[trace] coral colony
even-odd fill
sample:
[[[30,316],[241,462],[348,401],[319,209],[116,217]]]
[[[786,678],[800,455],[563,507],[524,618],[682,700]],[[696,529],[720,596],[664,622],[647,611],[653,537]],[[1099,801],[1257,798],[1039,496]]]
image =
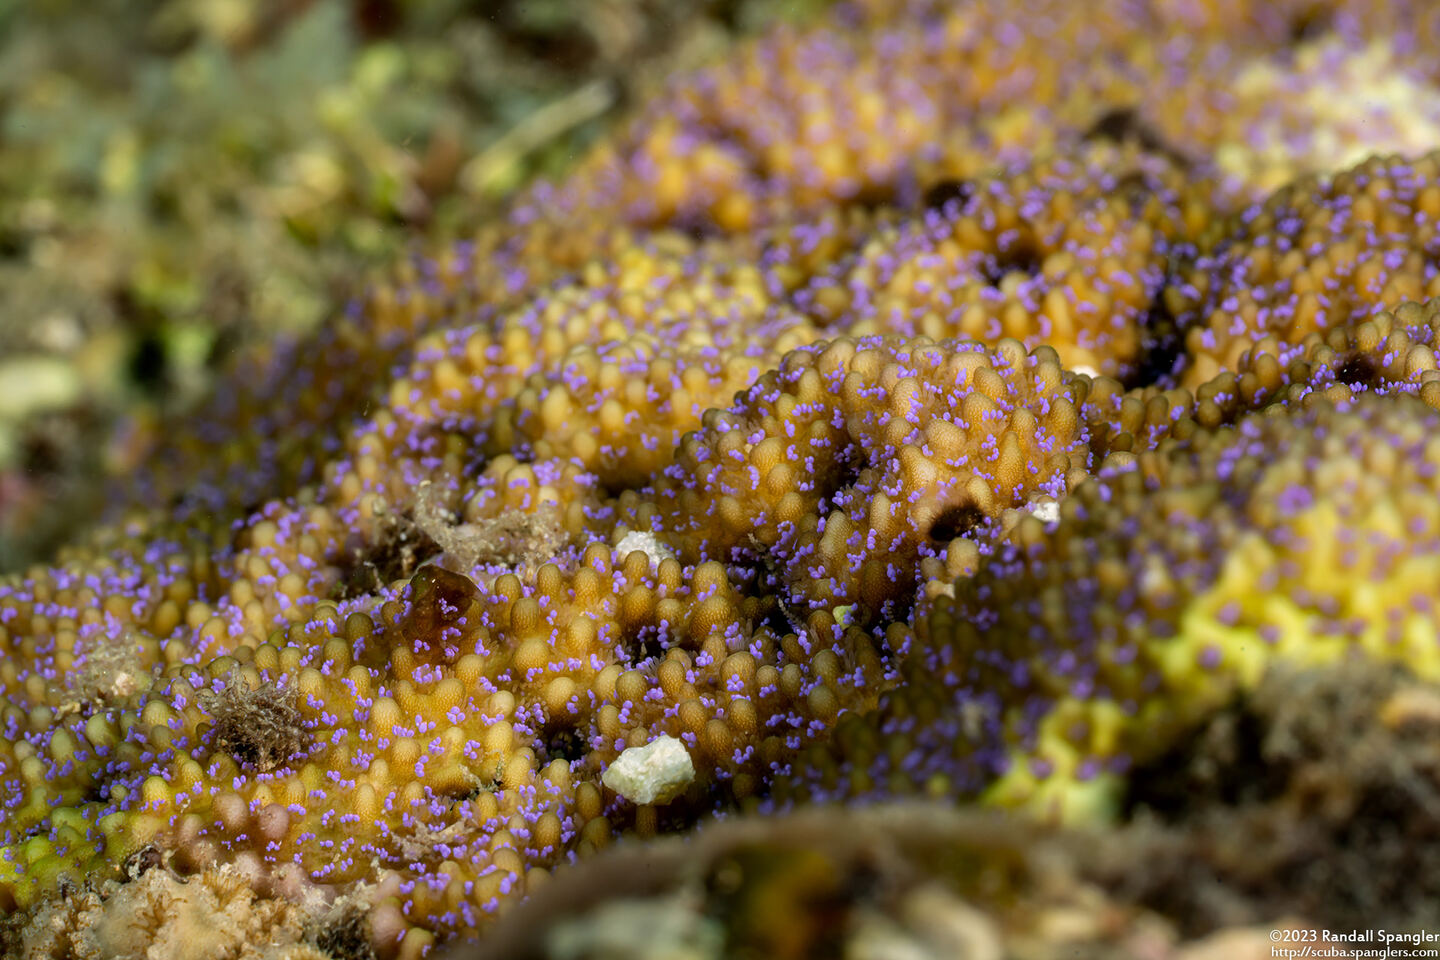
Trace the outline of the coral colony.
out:
[[[43,565],[1,579],[0,903],[52,957],[118,955],[191,937],[196,915],[225,915],[206,935],[257,945],[217,955],[319,958],[347,935],[385,957],[420,957],[442,942],[479,935],[523,897],[617,839],[689,831],[704,818],[918,796],[1004,807],[1043,821],[1110,821],[1127,776],[1282,660],[1313,666],[1360,654],[1440,677],[1440,367],[1440,177],[1440,74],[1440,5],[1399,0],[1128,0],[1103,15],[1070,0],[864,0],[807,29],[782,28],[674,84],[559,182],[531,186],[473,240],[408,262],[312,339],[255,353],[114,497],[129,509]],[[317,940],[307,923],[344,905],[348,919]]]

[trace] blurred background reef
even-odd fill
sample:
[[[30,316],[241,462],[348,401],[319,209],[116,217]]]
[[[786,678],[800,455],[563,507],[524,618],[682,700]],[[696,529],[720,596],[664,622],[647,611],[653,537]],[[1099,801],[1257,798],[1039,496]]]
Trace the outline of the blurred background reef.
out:
[[[659,87],[668,73],[721,56],[735,39],[781,19],[811,19],[826,0],[127,0],[0,0],[0,573],[41,559],[99,512],[106,481],[144,457],[150,440],[201,398],[214,373],[246,343],[304,334],[336,311],[410,244],[462,236],[493,213],[502,198],[532,176],[558,173],[626,109]]]

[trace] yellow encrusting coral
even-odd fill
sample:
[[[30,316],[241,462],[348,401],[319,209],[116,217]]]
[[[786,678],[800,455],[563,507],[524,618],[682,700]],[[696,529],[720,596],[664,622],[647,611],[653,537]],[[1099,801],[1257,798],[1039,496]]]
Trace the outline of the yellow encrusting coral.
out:
[[[1375,157],[1322,181],[1308,178],[1285,187],[1245,218],[1232,237],[1226,239],[1213,256],[1201,258],[1167,294],[1178,317],[1186,344],[1185,384],[1193,388],[1234,365],[1255,340],[1270,334],[1291,345],[1311,332],[1367,316],[1389,306],[1440,295],[1440,276],[1434,261],[1440,227],[1440,154],[1430,153],[1419,158]]]
[[[1410,395],[1348,394],[1336,399],[1318,392],[1291,412],[1252,413],[1226,427],[1165,444],[1078,487],[1063,503],[1053,529],[1031,517],[976,574],[958,580],[916,617],[916,656],[905,668],[907,684],[883,700],[877,715],[840,724],[833,757],[822,753],[799,782],[839,769],[850,794],[873,791],[873,772],[898,763],[915,790],[980,793],[984,801],[1069,820],[1112,815],[1126,770],[1156,758],[1203,718],[1255,684],[1273,662],[1317,667],[1359,655],[1402,662],[1422,678],[1440,676],[1433,597],[1440,588],[1440,412]]]
[[[1293,42],[1267,17],[1222,15],[1232,4],[1148,5],[1142,22],[1092,18],[1059,1],[914,3],[861,3],[814,30],[783,29],[676,86],[556,184],[535,184],[474,241],[403,266],[313,341],[253,362],[134,479],[139,508],[43,565],[0,580],[0,907],[35,915],[69,886],[152,849],[184,875],[239,875],[260,899],[353,900],[381,956],[419,957],[438,941],[473,933],[556,870],[623,835],[685,829],[713,811],[926,792],[1068,815],[1106,812],[1127,764],[1152,756],[1277,658],[1308,662],[1371,653],[1431,673],[1433,563],[1439,303],[1399,305],[1436,291],[1437,160],[1389,158],[1295,182],[1260,207],[1212,153],[1227,138],[1204,126],[1185,142],[1148,116],[1170,96],[1179,117],[1195,94],[1185,71],[1222,55],[1282,58]],[[611,763],[665,736],[684,744],[695,777],[637,805],[605,785]],[[1321,155],[1296,149],[1279,167],[1314,170]],[[1176,24],[1193,26],[1193,47],[1170,42]]]

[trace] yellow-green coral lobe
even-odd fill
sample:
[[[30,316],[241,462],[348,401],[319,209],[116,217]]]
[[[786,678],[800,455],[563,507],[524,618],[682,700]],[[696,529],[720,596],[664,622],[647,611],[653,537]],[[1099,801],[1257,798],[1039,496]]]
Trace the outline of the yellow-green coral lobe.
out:
[[[1235,425],[1162,447],[1080,486],[1065,502],[1054,530],[1021,529],[975,576],[960,579],[917,618],[917,656],[911,684],[887,697],[876,720],[896,738],[907,776],[939,775],[960,792],[979,792],[985,801],[1067,819],[1112,814],[1120,779],[1132,765],[1152,760],[1207,714],[1256,684],[1274,662],[1324,666],[1357,655],[1402,662],[1424,678],[1440,674],[1433,598],[1440,589],[1440,446],[1434,439],[1440,415],[1414,397],[1365,394],[1335,404],[1322,397],[1300,410],[1247,415]],[[950,704],[931,728],[919,727],[911,718],[936,698]],[[866,757],[841,737],[838,756],[817,769]]]

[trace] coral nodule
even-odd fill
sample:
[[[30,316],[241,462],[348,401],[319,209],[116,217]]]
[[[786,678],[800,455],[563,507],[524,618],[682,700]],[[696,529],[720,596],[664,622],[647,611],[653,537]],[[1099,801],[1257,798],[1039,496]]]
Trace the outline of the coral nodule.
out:
[[[1440,155],[1364,157],[1417,148],[1409,116],[1440,123],[1440,82],[1423,54],[1440,36],[1440,9],[1402,2],[1124,3],[1124,16],[1097,19],[1068,1],[841,3],[824,24],[780,28],[675,84],[557,182],[532,185],[473,240],[407,262],[311,339],[247,355],[204,410],[175,426],[115,495],[129,509],[42,565],[0,577],[0,900],[6,937],[58,956],[124,955],[144,932],[104,916],[107,903],[155,920],[154,942],[179,936],[175,911],[229,911],[239,956],[315,958],[342,941],[404,959],[482,932],[522,897],[618,837],[684,832],[712,814],[918,795],[1001,806],[1058,821],[1113,819],[1128,772],[1161,756],[1279,661],[1318,666],[1366,656],[1439,680],[1440,299],[1440,176]],[[1374,84],[1362,124],[1323,64]]]

